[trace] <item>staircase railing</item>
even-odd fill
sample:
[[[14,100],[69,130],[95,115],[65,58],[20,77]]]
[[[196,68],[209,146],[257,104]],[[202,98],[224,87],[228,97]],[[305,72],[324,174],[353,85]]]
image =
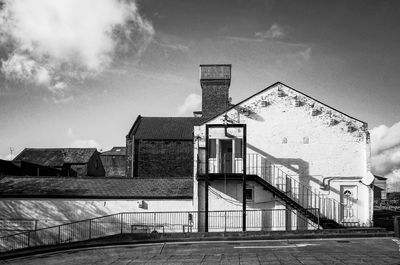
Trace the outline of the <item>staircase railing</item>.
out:
[[[314,191],[308,186],[295,179],[284,171],[277,165],[273,164],[264,157],[258,154],[248,154],[248,161],[246,169],[247,174],[252,174],[257,175],[281,191],[305,209],[319,209],[321,217],[333,220],[338,223],[342,222],[341,217],[344,205],[335,199],[324,196]]]
[[[273,163],[265,157],[259,154],[252,153],[246,155],[246,173],[249,175],[256,175],[275,187],[285,194],[305,209],[319,209],[321,217],[333,220],[338,223],[342,223],[342,216],[344,205],[335,199],[327,197],[314,191],[308,186],[293,178],[293,176],[286,173],[277,165]],[[243,172],[243,160],[235,158],[232,167],[230,168],[230,172],[225,172],[215,159],[209,159],[209,173],[235,173],[239,174]],[[205,166],[204,161],[198,161],[198,173],[205,173]]]

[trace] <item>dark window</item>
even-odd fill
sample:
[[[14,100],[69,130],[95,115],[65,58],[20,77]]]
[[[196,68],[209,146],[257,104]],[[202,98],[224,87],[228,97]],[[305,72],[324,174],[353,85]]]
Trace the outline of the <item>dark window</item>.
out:
[[[246,200],[249,201],[253,201],[254,197],[254,189],[252,188],[246,188],[245,191]]]
[[[235,141],[235,158],[242,158],[243,154],[242,139],[237,139],[233,140]]]
[[[209,158],[216,158],[216,139],[209,139]]]

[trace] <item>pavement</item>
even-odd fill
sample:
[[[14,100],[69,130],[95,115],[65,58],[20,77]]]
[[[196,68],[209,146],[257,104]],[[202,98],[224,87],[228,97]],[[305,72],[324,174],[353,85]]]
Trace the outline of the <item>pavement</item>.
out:
[[[321,239],[263,240],[241,241],[208,241],[194,242],[141,244],[98,247],[60,251],[43,254],[38,254],[21,258],[0,260],[0,264],[14,264],[23,265],[28,264],[53,265],[82,264],[86,265],[103,264],[124,265],[145,264],[152,265],[169,264],[234,264],[267,264],[282,265],[307,264],[311,265],[324,264],[372,264],[376,265],[381,264],[400,264],[400,239],[387,238],[350,238]]]

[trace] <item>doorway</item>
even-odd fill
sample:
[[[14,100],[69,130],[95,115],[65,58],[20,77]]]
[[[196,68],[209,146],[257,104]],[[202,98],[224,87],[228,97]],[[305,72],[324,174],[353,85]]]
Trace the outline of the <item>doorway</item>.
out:
[[[350,223],[352,223],[357,222],[358,212],[357,202],[358,198],[357,186],[355,185],[346,185],[345,187],[343,184],[340,188],[341,196],[340,195],[341,202],[343,206],[341,210],[341,211],[343,222]]]
[[[221,173],[232,173],[232,153],[232,140],[220,140],[220,162],[221,160],[220,167],[221,167],[220,170]]]

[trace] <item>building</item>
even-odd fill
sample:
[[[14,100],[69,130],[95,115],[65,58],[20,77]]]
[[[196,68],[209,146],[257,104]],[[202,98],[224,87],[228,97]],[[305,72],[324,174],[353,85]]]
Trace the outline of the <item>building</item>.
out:
[[[198,231],[281,230],[328,228],[347,226],[372,226],[373,202],[373,193],[370,169],[370,143],[367,124],[282,83],[278,82],[235,104],[231,104],[229,93],[231,78],[231,65],[200,65],[200,82],[202,90],[202,110],[194,113],[195,117],[137,117],[126,137],[126,177],[100,178],[9,177],[0,181],[0,209],[20,209],[14,213],[22,215],[25,209],[36,207],[33,219],[44,215],[51,219],[65,212],[80,210],[72,219],[87,218],[84,211],[91,212],[91,216],[112,214],[120,212],[147,213],[151,216],[156,212],[168,212],[163,219],[148,218],[150,223],[160,223],[174,231],[183,231],[188,224]],[[81,162],[70,157],[64,149],[52,149],[37,151],[29,149],[24,151],[15,159],[63,169],[68,165],[72,170],[78,165],[86,165],[83,175],[89,175],[95,161],[102,162],[95,150],[78,156],[85,157]],[[105,153],[103,159],[124,151],[117,148]],[[114,170],[112,162],[104,160],[111,168],[110,172]],[[115,163],[119,173],[122,163]]]
[[[121,177],[125,176],[126,172],[126,147],[113,147],[111,150],[107,151],[101,153],[100,158],[105,171],[105,176],[108,177]]]
[[[106,175],[100,158],[100,153],[94,148],[25,148],[20,154],[13,159],[13,162],[26,162],[38,165],[54,168],[62,171],[62,176],[94,176],[98,177]]]
[[[8,176],[6,175],[15,176],[58,176],[62,175],[62,171],[58,169],[51,167],[39,165],[23,161],[15,161],[1,160],[0,158],[0,176]]]
[[[193,127],[203,119],[192,117],[143,117],[139,115],[128,133],[126,137],[127,165],[126,175],[130,177],[151,178],[185,178],[192,179],[193,175]]]
[[[193,167],[192,171],[194,187],[193,201],[194,209],[201,211],[238,210],[268,210],[293,209],[293,214],[285,217],[288,227],[299,226],[299,215],[315,221],[318,216],[307,209],[318,209],[325,227],[352,226],[372,226],[373,192],[370,186],[373,180],[369,171],[370,143],[367,124],[282,83],[278,82],[234,105],[230,105],[229,90],[231,78],[231,65],[200,65],[200,82],[202,90],[202,111],[195,112],[195,117],[191,118],[138,117],[127,136],[127,176],[136,177],[186,177],[189,172],[189,165]],[[273,222],[274,215],[265,218]],[[243,216],[243,228],[246,221]]]
[[[374,175],[375,178],[373,186],[374,190],[374,203],[375,205],[379,205],[380,204],[382,200],[386,200],[387,198],[387,178],[380,176]]]

